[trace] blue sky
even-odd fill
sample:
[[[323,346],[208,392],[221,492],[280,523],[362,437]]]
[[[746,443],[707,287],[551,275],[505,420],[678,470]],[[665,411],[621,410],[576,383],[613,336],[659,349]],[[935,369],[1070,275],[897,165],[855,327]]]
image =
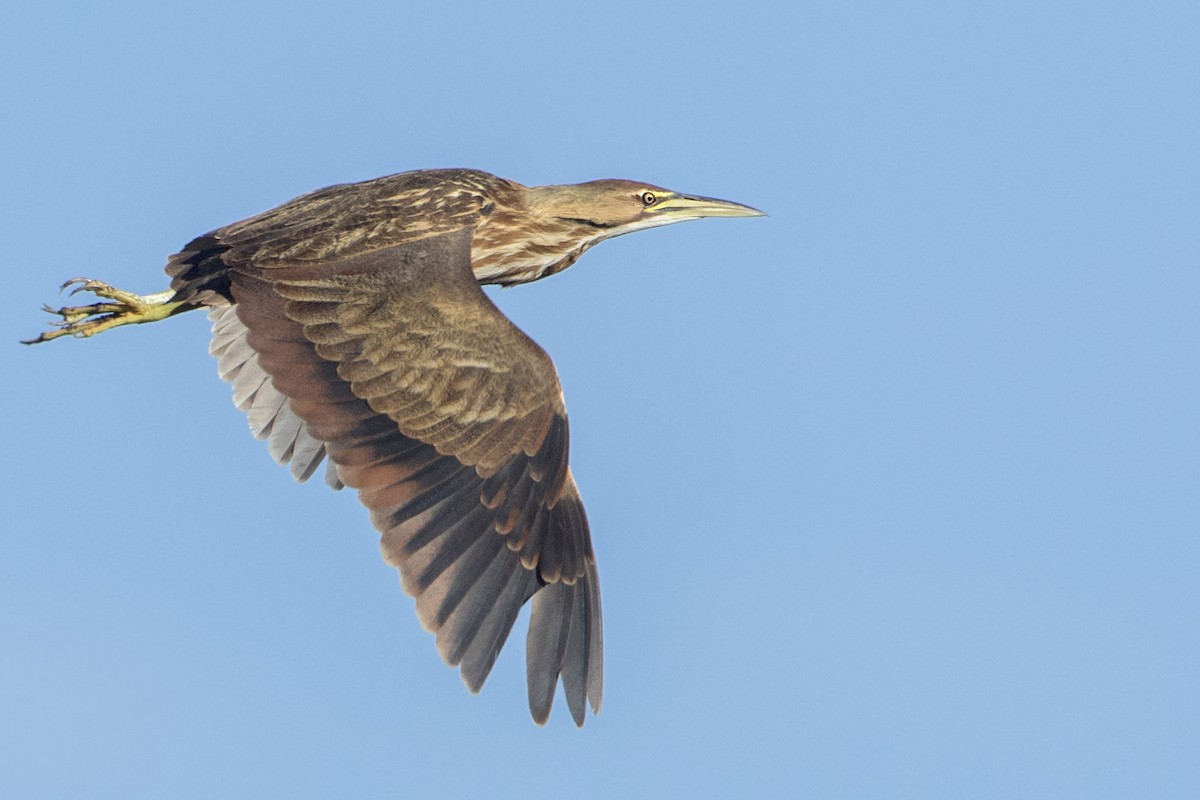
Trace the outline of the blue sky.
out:
[[[157,7],[119,1],[102,5],[9,3],[0,14],[0,218],[8,310],[0,321],[5,441],[0,568],[0,795],[36,798],[525,796],[542,787],[580,797],[656,796],[967,797],[1195,797],[1200,790],[1200,536],[1200,57],[1195,3],[828,4],[612,3],[588,10],[561,4],[195,4]],[[58,283],[80,273],[145,293],[165,288],[164,259],[195,235],[327,184],[433,166],[476,166],[531,185],[620,176],[752,204],[770,218],[694,222],[605,242],[561,276],[494,295],[503,308],[556,358],[572,416],[572,464],[590,513],[604,591],[607,668],[604,712],[576,731],[560,698],[545,730],[527,719],[521,622],[479,697],[441,664],[353,496],[295,484],[250,436],[209,356],[202,315],[26,350],[15,343],[39,331]]]

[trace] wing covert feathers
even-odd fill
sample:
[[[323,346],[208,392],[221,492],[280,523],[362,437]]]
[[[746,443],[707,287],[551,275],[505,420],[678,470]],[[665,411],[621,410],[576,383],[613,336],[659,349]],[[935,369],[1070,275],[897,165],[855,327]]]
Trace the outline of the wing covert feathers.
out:
[[[582,726],[587,702],[598,712],[602,693],[602,631],[598,578],[584,510],[569,470],[567,418],[555,370],[547,355],[499,312],[475,282],[469,263],[469,229],[321,263],[277,260],[262,268],[247,264],[227,268],[232,307],[213,309],[213,351],[223,378],[232,381],[236,404],[248,413],[255,436],[267,439],[272,456],[304,481],[328,457],[331,483],[355,488],[381,535],[382,556],[400,571],[404,590],[414,597],[421,624],[435,634],[438,651],[474,692],[480,690],[525,601],[534,599],[526,648],[530,711],[540,725],[546,721],[560,675],[573,719]]]

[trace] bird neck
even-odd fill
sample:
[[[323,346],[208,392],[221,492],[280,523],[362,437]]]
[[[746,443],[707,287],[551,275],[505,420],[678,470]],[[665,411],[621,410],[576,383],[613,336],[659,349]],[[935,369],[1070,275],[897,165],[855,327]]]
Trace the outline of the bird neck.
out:
[[[526,213],[504,214],[498,210],[479,220],[472,242],[472,268],[479,283],[507,285],[531,282],[564,270],[576,261],[585,250],[608,236],[610,232],[575,220],[565,220]]]

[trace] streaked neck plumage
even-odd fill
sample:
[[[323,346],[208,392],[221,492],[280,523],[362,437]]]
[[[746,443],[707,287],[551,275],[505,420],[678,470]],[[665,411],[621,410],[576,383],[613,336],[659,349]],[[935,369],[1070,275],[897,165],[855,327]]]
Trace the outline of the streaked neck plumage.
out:
[[[570,217],[572,207],[567,201],[574,186],[525,187],[518,188],[521,203],[505,205],[481,216],[476,228],[472,244],[472,268],[479,283],[509,285],[530,282],[559,272],[573,264],[585,250],[602,240],[623,232],[608,226],[595,224],[584,217]]]

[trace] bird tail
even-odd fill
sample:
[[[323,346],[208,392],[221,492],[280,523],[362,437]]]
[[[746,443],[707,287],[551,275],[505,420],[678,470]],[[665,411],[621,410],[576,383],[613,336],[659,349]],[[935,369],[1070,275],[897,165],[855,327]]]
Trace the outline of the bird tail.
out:
[[[172,279],[171,287],[175,292],[174,300],[196,305],[227,305],[231,298],[229,267],[221,257],[231,248],[210,233],[193,240],[182,250],[169,258],[165,270]]]

